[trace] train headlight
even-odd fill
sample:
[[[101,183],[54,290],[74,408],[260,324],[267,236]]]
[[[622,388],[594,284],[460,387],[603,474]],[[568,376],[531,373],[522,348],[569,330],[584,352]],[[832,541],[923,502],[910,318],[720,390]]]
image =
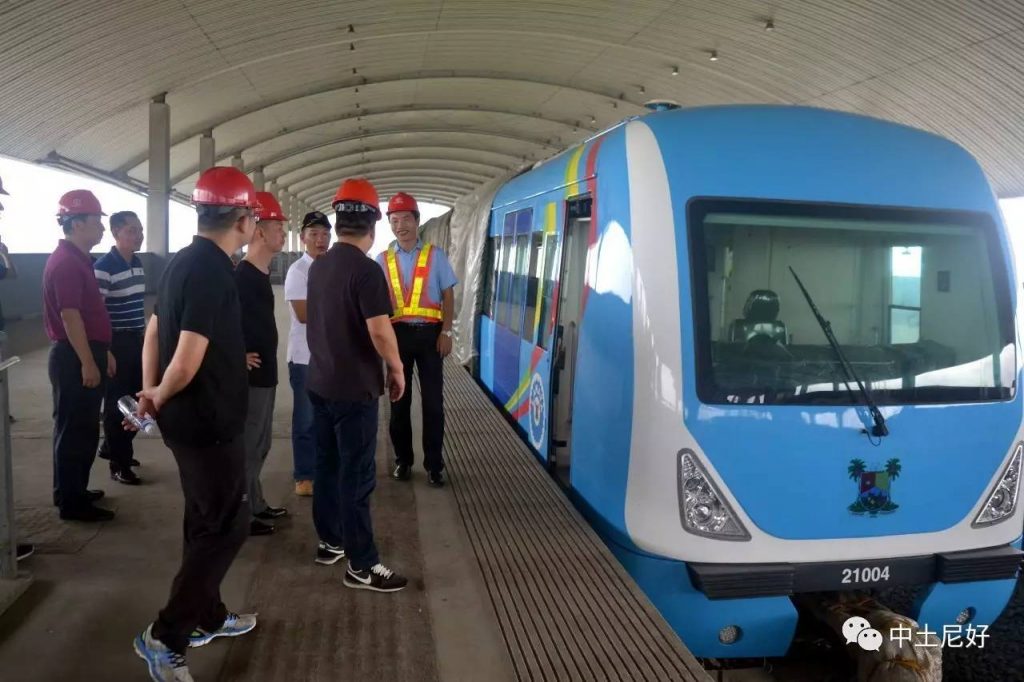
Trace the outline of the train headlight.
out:
[[[981,527],[998,523],[1012,516],[1016,508],[1018,499],[1021,474],[1023,444],[1018,444],[1014,453],[995,486],[990,493],[986,503],[972,524],[972,527]]]
[[[685,529],[694,534],[725,540],[749,540],[750,536],[700,463],[692,452],[683,450],[679,456],[679,489],[681,518]]]

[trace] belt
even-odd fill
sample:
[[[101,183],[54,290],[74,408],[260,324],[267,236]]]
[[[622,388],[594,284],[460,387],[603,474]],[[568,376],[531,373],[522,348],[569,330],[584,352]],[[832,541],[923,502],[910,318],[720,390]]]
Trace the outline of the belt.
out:
[[[115,335],[120,335],[143,336],[146,329],[141,328],[139,329],[115,329],[111,331]]]
[[[104,351],[109,349],[109,343],[104,341],[99,341],[91,339],[88,339],[89,348],[96,349],[93,347],[98,347],[104,350]],[[73,350],[74,348],[69,339],[58,339],[54,340],[51,340],[51,346],[60,346],[70,348]]]

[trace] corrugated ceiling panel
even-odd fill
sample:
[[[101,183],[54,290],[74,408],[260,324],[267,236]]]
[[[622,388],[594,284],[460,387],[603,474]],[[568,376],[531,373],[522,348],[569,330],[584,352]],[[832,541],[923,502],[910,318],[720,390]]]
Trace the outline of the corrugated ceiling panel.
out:
[[[216,0],[124,0],[106,4],[79,0],[38,0],[0,6],[0,153],[34,160],[52,150],[105,170],[130,169],[134,177],[146,178],[147,102],[164,91],[172,110],[172,172],[187,185],[196,165],[196,134],[212,127],[220,156],[241,151],[247,162],[275,161],[269,170],[286,173],[359,146],[376,151],[391,144],[424,150],[454,144],[466,148],[460,159],[487,164],[504,157],[476,149],[510,153],[519,159],[542,155],[537,146],[507,137],[548,140],[561,147],[640,109],[641,102],[658,96],[691,105],[732,102],[801,102],[879,116],[929,129],[956,140],[977,156],[1001,193],[1024,193],[1024,4],[1018,0],[784,0],[768,5],[758,0],[567,0],[394,0],[387,2],[300,0],[286,4],[259,0],[243,3]],[[452,137],[443,130],[459,126],[494,134]],[[372,136],[354,143],[329,143],[361,129]],[[374,134],[413,126],[428,133]],[[288,157],[319,139],[328,145]],[[402,113],[403,107],[457,110]],[[486,111],[464,115],[457,111],[476,104]],[[495,113],[490,110],[534,115],[533,119]],[[763,30],[770,12],[776,30]],[[368,112],[363,121],[352,121],[353,112]],[[718,50],[719,61],[710,63],[708,50]],[[73,27],[54,38],[53,27]],[[438,173],[452,165],[438,160]]]

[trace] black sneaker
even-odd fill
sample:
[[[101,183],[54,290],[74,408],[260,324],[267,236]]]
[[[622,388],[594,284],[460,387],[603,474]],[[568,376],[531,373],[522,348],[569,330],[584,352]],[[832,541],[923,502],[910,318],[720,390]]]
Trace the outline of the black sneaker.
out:
[[[285,516],[288,513],[286,508],[280,507],[280,508],[269,506],[268,507],[254,516],[258,519],[265,520],[271,520]]]
[[[34,545],[27,543],[18,543],[16,546],[16,557],[18,561],[24,560],[32,555],[35,550]]]
[[[111,478],[115,481],[127,485],[139,485],[142,483],[142,479],[135,474],[130,468],[126,469],[119,469],[111,470]]]
[[[393,471],[392,476],[395,480],[404,481],[409,480],[411,475],[411,466],[404,464],[397,464]]]
[[[254,519],[250,525],[250,536],[260,536],[272,534],[276,528],[273,525],[265,523],[262,521]]]
[[[337,547],[325,542],[320,541],[316,553],[315,562],[324,565],[332,565],[345,557],[345,550],[341,547]]]
[[[89,522],[96,522],[107,521],[113,519],[115,515],[113,511],[90,505],[76,509],[60,511],[60,518],[63,520]]]
[[[437,487],[443,487],[445,484],[443,473],[439,471],[434,472],[428,472],[428,482],[430,486]]]
[[[353,570],[350,564],[347,569],[343,581],[346,586],[356,589],[364,589],[382,592],[395,592],[405,588],[408,582],[406,578],[395,573],[378,562],[369,569],[358,571]]]

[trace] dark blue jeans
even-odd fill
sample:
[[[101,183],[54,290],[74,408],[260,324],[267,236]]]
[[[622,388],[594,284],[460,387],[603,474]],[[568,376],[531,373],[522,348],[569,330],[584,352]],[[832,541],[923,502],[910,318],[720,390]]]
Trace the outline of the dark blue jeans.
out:
[[[353,570],[366,570],[380,561],[374,542],[369,501],[375,486],[375,457],[378,421],[378,401],[335,401],[325,399],[313,392],[309,392],[314,414],[314,426],[317,444],[313,502],[314,523],[320,540],[344,548]]]
[[[313,408],[306,387],[306,379],[309,365],[288,362],[289,382],[293,392],[292,439],[293,451],[293,480],[314,480],[316,442],[315,438]]]

